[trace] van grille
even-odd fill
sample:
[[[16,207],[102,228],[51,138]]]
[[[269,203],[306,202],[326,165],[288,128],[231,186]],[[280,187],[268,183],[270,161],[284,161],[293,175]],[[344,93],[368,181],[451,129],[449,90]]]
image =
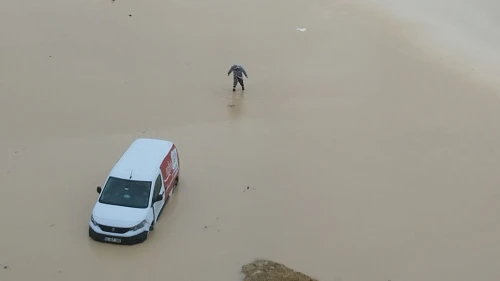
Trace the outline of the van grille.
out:
[[[129,231],[130,229],[131,228],[126,228],[114,227],[98,224],[98,225],[103,231],[113,233],[123,234]]]

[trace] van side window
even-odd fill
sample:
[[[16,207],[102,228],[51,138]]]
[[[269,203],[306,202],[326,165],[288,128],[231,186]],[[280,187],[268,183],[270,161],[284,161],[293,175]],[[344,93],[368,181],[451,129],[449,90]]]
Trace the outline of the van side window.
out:
[[[177,171],[178,167],[178,161],[177,150],[175,147],[172,151],[171,160],[172,158],[172,166],[174,171]]]
[[[159,174],[158,176],[155,183],[154,190],[154,196],[157,196],[159,194],[162,184],[161,180],[161,176]]]

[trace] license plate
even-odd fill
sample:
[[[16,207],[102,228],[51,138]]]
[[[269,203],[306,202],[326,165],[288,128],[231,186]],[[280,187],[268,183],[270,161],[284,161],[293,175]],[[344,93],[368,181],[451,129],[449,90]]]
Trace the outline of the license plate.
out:
[[[103,239],[107,242],[117,243],[121,243],[121,239],[108,237],[106,237]]]

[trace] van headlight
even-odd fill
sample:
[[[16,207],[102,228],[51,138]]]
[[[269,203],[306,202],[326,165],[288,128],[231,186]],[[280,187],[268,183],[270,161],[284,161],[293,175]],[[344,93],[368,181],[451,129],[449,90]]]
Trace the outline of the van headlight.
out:
[[[143,228],[146,223],[146,220],[143,221],[137,225],[132,228],[133,231],[139,230],[139,229]]]
[[[91,222],[96,226],[98,226],[97,222],[94,220],[93,213],[91,216]]]

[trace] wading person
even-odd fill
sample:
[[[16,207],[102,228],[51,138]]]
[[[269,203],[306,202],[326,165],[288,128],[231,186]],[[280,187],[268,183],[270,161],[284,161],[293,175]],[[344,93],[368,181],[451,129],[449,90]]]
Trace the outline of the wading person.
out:
[[[243,66],[235,64],[236,65],[232,65],[228,72],[228,77],[231,73],[232,71],[233,75],[233,91],[235,91],[235,89],[238,83],[241,85],[243,91],[245,89],[244,87],[243,76],[244,74],[246,78],[248,78],[247,74]]]

